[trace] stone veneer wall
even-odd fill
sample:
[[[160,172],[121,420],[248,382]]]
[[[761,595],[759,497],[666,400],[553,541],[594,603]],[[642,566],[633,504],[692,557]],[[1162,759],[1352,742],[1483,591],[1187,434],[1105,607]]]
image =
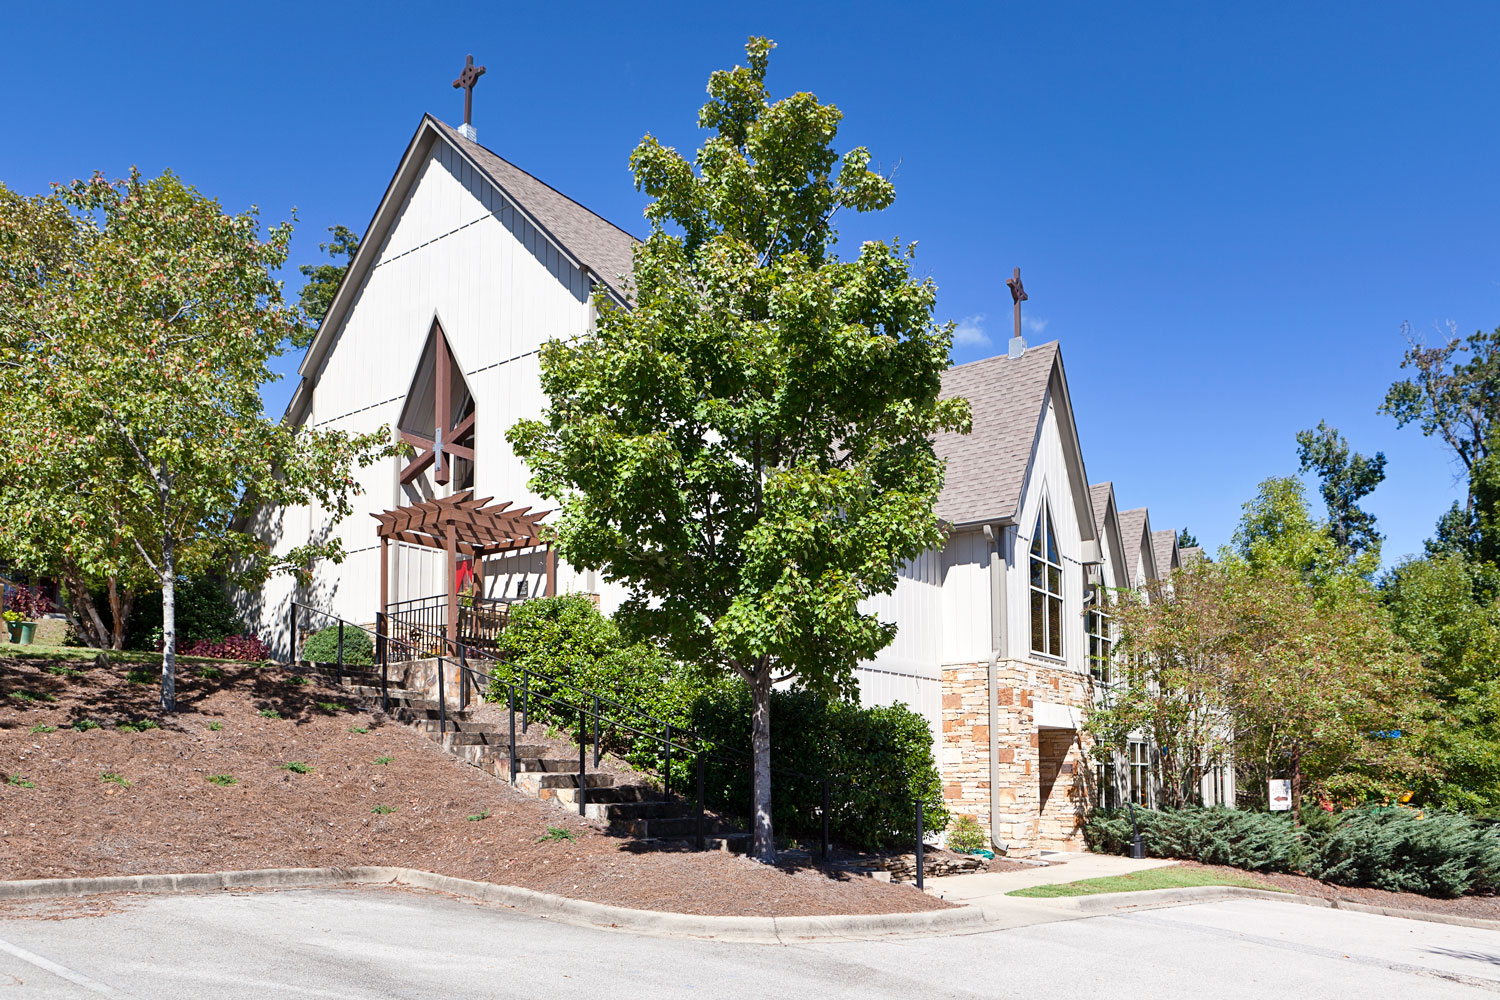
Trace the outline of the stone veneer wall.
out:
[[[1037,728],[1034,716],[1034,702],[1046,702],[1086,711],[1092,700],[1089,679],[1066,669],[1019,660],[1002,660],[998,665],[997,703],[999,778],[997,837],[1008,844],[1011,855],[1026,855],[1042,849],[1082,850],[1081,820],[1092,802],[1093,770],[1085,749],[1086,734],[1071,729]],[[946,804],[955,815],[971,815],[989,830],[989,739],[985,663],[948,665],[942,672],[942,742],[939,765]]]

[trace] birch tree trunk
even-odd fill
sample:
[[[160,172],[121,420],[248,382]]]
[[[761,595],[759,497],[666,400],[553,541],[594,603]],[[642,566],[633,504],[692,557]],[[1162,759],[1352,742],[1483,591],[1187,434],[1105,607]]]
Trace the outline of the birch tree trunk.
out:
[[[164,536],[161,567],[163,626],[161,709],[165,712],[175,712],[175,666],[177,641],[175,623],[175,550],[173,537],[169,533]]]
[[[764,863],[774,863],[776,858],[772,818],[771,741],[771,673],[769,664],[762,661],[752,676],[751,686],[752,702],[753,804],[752,857]]]

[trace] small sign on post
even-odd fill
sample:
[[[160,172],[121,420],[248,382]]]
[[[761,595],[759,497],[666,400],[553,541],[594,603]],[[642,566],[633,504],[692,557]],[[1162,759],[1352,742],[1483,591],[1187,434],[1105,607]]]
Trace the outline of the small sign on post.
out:
[[[1269,807],[1271,811],[1289,811],[1292,807],[1292,798],[1291,781],[1287,779],[1270,779],[1268,783],[1268,795]]]

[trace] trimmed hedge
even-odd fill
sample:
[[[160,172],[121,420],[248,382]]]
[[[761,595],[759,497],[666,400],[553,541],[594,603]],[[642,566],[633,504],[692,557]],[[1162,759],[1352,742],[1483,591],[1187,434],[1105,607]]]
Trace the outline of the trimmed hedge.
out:
[[[505,702],[513,683],[519,699],[522,671],[526,671],[530,717],[576,735],[579,706],[592,710],[592,693],[636,711],[601,704],[601,738],[607,748],[643,770],[659,775],[664,765],[663,745],[652,737],[671,725],[677,733],[695,732],[705,743],[705,799],[709,808],[742,819],[750,812],[750,700],[747,686],[737,680],[711,680],[647,643],[629,643],[589,599],[575,595],[533,599],[516,605],[497,643],[504,660],[495,669],[490,697]],[[866,709],[844,702],[829,702],[806,693],[776,691],[772,701],[773,806],[778,835],[815,839],[821,832],[822,775],[837,775],[831,789],[830,825],[835,839],[866,847],[909,842],[915,830],[914,796],[924,802],[924,824],[935,834],[948,823],[926,721],[903,705]],[[671,787],[690,796],[696,788],[696,762],[680,747],[692,739],[674,734]]]
[[[338,659],[339,628],[335,625],[320,630],[303,641],[302,658],[311,663],[336,663]],[[347,665],[374,665],[374,647],[369,636],[364,630],[347,625],[344,631],[343,662]]]
[[[1228,865],[1254,871],[1304,873],[1331,883],[1447,897],[1500,891],[1500,830],[1459,814],[1372,805],[1332,815],[1309,811],[1303,827],[1292,826],[1291,816],[1218,807],[1136,811],[1148,855]],[[1092,811],[1085,823],[1085,837],[1091,849],[1105,853],[1129,853],[1132,827],[1127,809]]]

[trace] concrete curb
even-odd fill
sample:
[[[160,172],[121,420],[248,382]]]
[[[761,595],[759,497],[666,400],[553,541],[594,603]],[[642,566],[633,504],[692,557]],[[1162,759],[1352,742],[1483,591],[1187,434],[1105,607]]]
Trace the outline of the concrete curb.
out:
[[[1500,920],[1368,904],[1235,886],[1201,886],[1172,889],[1146,890],[1047,900],[1033,899],[1029,901],[1062,904],[1059,908],[1084,916],[1091,916],[1237,899],[1255,899],[1409,919],[1500,931]]]
[[[529,915],[568,924],[614,930],[651,936],[777,944],[976,933],[987,929],[986,916],[975,907],[901,914],[759,917],[709,916],[633,909],[581,900],[522,888],[468,880],[402,867],[368,866],[347,868],[272,869],[190,874],[0,881],[0,900],[23,900],[117,892],[172,893],[244,888],[309,888],[383,884],[424,888],[508,907]]]

